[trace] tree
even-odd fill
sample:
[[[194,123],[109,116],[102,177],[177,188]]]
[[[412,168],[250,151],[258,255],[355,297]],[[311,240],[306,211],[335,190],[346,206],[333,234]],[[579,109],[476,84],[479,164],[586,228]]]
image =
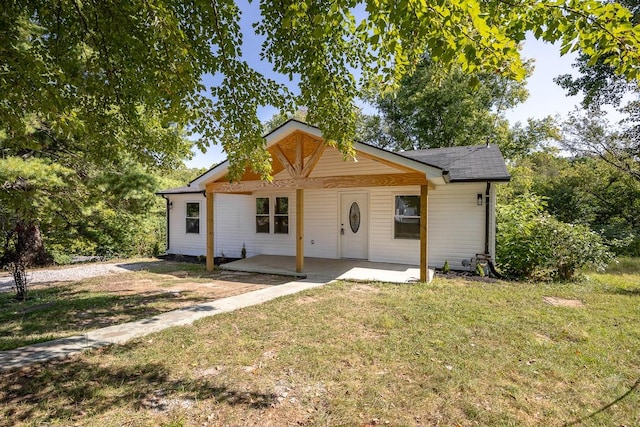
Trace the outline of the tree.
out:
[[[314,0],[259,3],[261,18],[253,27],[264,40],[260,53],[280,75],[299,79],[297,95],[251,67],[243,58],[239,7],[231,0],[185,2],[178,0],[115,0],[110,2],[67,0],[57,2],[10,0],[0,8],[0,54],[3,71],[0,78],[0,122],[10,144],[24,145],[23,137],[33,120],[66,133],[90,135],[102,143],[92,149],[104,155],[124,149],[152,162],[165,153],[177,152],[172,142],[145,138],[143,120],[151,117],[164,127],[184,128],[201,136],[196,145],[203,149],[212,142],[222,144],[230,159],[233,173],[240,173],[248,164],[265,176],[271,171],[256,110],[265,104],[293,112],[295,104],[309,107],[309,121],[319,123],[324,134],[344,151],[348,151],[355,128],[354,98],[360,85],[373,81],[391,88],[404,75],[412,71],[426,48],[434,61],[445,66],[457,64],[466,72],[485,71],[523,78],[526,70],[519,57],[518,44],[529,30],[543,40],[561,42],[563,52],[577,49],[595,60],[602,58],[619,73],[636,79],[640,65],[639,29],[631,24],[631,13],[619,3],[602,3],[598,1],[541,2],[467,1],[427,2],[366,0],[362,18],[356,17],[357,2],[326,2]],[[200,78],[208,73],[217,83],[205,88]],[[360,84],[354,76],[352,69],[362,70]]]
[[[512,183],[507,187],[501,187],[501,204],[509,204],[519,196],[531,193],[545,198],[547,212],[559,221],[587,226],[593,231],[601,235],[609,249],[615,253],[635,256],[640,254],[640,183],[627,174],[612,166],[598,157],[588,156],[570,158],[561,155],[557,149],[550,148],[530,154],[511,164]]]
[[[578,156],[595,156],[640,182],[640,99],[626,107],[625,111],[629,111],[629,116],[620,122],[616,128],[611,126],[604,111],[599,109],[592,109],[584,113],[574,111],[564,125],[562,142],[563,146]]]
[[[637,78],[640,67],[640,28],[631,26],[629,11],[619,4],[572,0],[566,2],[492,1],[460,0],[432,2],[366,0],[362,5],[353,1],[287,0],[278,3],[259,1],[261,17],[253,29],[264,39],[260,54],[280,75],[299,80],[295,92],[251,67],[243,57],[243,40],[239,8],[233,0],[141,0],[83,1],[7,0],[0,6],[0,135],[2,167],[12,161],[20,171],[3,176],[0,187],[14,224],[24,221],[35,234],[46,212],[62,213],[51,221],[65,221],[65,207],[87,194],[96,198],[94,209],[69,208],[81,218],[101,218],[99,230],[80,221],[68,221],[79,234],[101,234],[101,227],[111,227],[105,238],[121,229],[112,208],[117,205],[144,206],[144,197],[132,187],[118,194],[118,185],[127,183],[150,187],[144,174],[156,168],[175,166],[190,154],[192,143],[182,137],[187,133],[200,136],[195,145],[204,150],[210,143],[221,143],[229,158],[232,178],[250,167],[267,179],[272,168],[257,115],[258,108],[267,105],[293,112],[298,104],[308,107],[307,121],[318,124],[330,143],[349,154],[356,126],[355,97],[364,85],[392,88],[416,67],[426,48],[434,61],[444,67],[460,66],[463,72],[490,72],[522,79],[526,73],[517,49],[528,30],[547,41],[562,41],[564,51],[578,49],[594,60],[603,59],[626,78]],[[127,200],[100,199],[99,187],[107,193],[125,195]],[[18,199],[45,201],[23,209]],[[206,74],[214,83],[206,87],[201,80]],[[359,82],[354,76],[354,69],[362,73]]]
[[[268,120],[263,124],[263,130],[265,134],[269,133],[287,121],[291,119],[295,119],[301,121],[309,123],[307,120],[307,109],[303,107],[296,109],[295,113],[281,112],[275,114]]]
[[[402,79],[397,91],[378,93],[371,97],[382,116],[363,116],[360,138],[382,148],[404,150],[491,143],[498,144],[508,158],[528,152],[541,140],[554,135],[555,125],[551,118],[540,120],[530,119],[525,128],[519,125],[511,129],[503,112],[526,100],[528,95],[524,81],[519,82],[499,75],[485,73],[467,74],[459,66],[449,70],[443,69],[426,57],[418,66],[413,74]]]
[[[615,68],[608,60],[609,54],[603,55],[597,59],[592,59],[589,55],[582,53],[573,65],[578,69],[580,76],[575,78],[569,74],[560,75],[554,80],[572,96],[580,93],[584,95],[582,104],[585,109],[598,108],[607,104],[619,107],[625,95],[638,90],[638,85],[636,81],[630,80],[617,73]],[[619,0],[615,2],[609,1],[605,3],[618,3],[628,9],[632,15],[631,22],[634,26],[640,23],[640,2],[636,0]]]
[[[616,73],[616,69],[609,60],[610,54],[603,55],[598,58],[592,58],[583,53],[579,56],[574,65],[581,74],[577,77],[567,74],[559,76],[554,80],[571,95],[583,94],[582,107],[589,112],[582,115],[576,112],[571,116],[566,125],[568,135],[565,141],[565,147],[580,156],[584,155],[597,156],[613,166],[640,181],[640,89],[637,79],[630,80]],[[636,25],[640,23],[640,2],[636,0],[622,0],[615,2],[631,10],[631,24]],[[603,111],[608,106],[615,108],[625,117],[619,122],[615,131],[611,129]]]

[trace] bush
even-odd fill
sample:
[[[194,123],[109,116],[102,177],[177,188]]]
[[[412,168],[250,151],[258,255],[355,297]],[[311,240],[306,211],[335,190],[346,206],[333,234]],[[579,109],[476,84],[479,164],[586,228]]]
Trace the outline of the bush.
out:
[[[73,258],[69,255],[55,250],[51,250],[50,253],[53,259],[54,264],[59,265],[64,265],[71,264]]]
[[[601,236],[591,230],[587,226],[568,224],[557,220],[544,211],[546,205],[544,199],[532,194],[524,194],[514,199],[510,204],[498,208],[497,259],[502,270],[510,277],[570,280],[580,268],[587,267],[603,270],[613,259]]]

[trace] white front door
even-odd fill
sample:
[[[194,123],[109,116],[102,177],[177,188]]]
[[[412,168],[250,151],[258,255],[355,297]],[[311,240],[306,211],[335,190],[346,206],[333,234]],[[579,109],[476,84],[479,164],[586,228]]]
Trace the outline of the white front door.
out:
[[[368,193],[345,193],[341,195],[340,236],[341,258],[368,259]]]

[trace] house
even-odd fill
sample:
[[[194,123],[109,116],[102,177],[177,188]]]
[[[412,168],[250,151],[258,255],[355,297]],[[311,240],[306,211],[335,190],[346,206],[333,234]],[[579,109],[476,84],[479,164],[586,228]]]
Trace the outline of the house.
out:
[[[228,161],[222,162],[183,187],[165,190],[158,193],[167,199],[168,233],[168,254],[207,255],[207,268],[213,269],[214,256],[239,257],[244,247],[248,257],[260,254],[296,256],[296,271],[304,271],[304,256],[334,259],[349,258],[420,266],[421,280],[426,280],[428,267],[442,267],[447,260],[452,269],[464,269],[477,254],[495,255],[495,223],[496,183],[508,182],[510,177],[499,149],[492,145],[392,152],[355,142],[356,160],[345,160],[339,151],[326,145],[319,128],[291,119],[266,135],[266,146],[273,160],[273,182],[266,182],[247,170],[238,182],[228,182]]]

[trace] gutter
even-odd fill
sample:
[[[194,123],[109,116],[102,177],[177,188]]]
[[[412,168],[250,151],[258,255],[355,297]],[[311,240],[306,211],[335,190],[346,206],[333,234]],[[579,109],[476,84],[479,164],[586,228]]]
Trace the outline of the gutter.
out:
[[[486,185],[485,202],[485,246],[484,251],[486,255],[490,255],[489,251],[490,221],[490,196],[491,182],[487,181]]]
[[[495,277],[499,279],[505,279],[505,277],[498,272],[495,267],[493,260],[489,251],[490,222],[490,199],[491,182],[487,180],[486,184],[485,201],[485,254],[487,258],[487,263],[491,274]]]
[[[170,202],[168,198],[163,194],[158,194],[165,199],[166,203],[166,248],[165,252],[166,254],[169,250],[170,246],[170,230],[169,226],[170,222]]]

